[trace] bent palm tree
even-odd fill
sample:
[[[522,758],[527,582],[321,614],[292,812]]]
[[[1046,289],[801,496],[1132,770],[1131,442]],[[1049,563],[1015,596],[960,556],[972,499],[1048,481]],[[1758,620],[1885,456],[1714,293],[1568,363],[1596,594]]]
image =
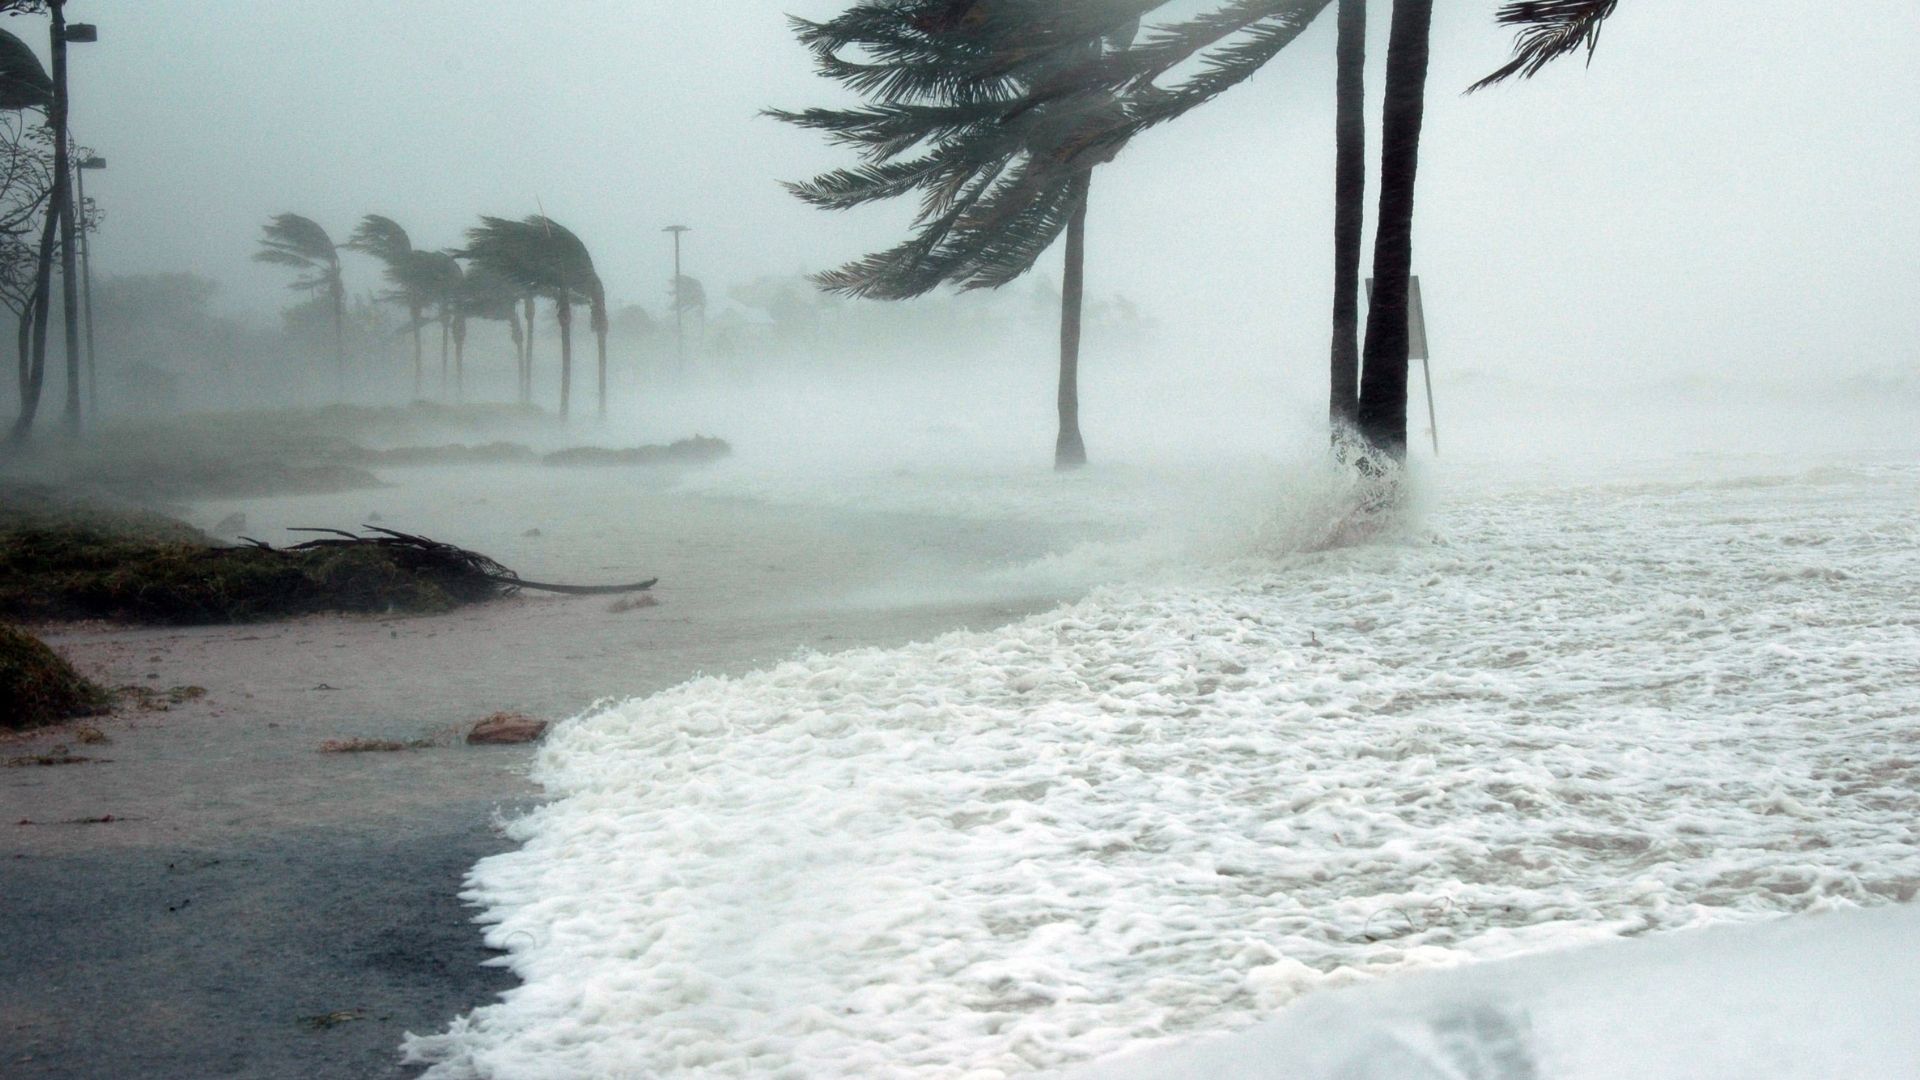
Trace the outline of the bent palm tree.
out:
[[[423,343],[422,339],[423,313],[429,299],[407,271],[414,249],[407,231],[391,218],[370,214],[363,217],[346,246],[370,255],[383,264],[385,278],[395,288],[380,298],[404,307],[407,311],[413,340],[414,394],[417,398],[421,392],[423,361]]]
[[[1062,234],[1066,233],[1057,400],[1056,468],[1072,468],[1087,461],[1078,421],[1078,375],[1084,283],[1085,228],[1091,172],[1117,154],[1125,138],[1101,140],[1094,133],[1123,123],[1127,107],[1096,73],[1103,57],[1124,52],[1135,40],[1138,18],[1088,4],[896,2],[869,0],[826,24],[794,20],[800,38],[815,55],[817,70],[869,95],[872,104],[845,110],[770,111],[778,119],[828,133],[832,140],[859,148],[864,164],[787,186],[805,202],[835,210],[918,192],[923,206],[911,240],[814,278],[827,291],[881,299],[911,299],[950,281],[967,289],[1000,287],[1025,274]],[[841,54],[857,50],[876,58],[870,63],[850,62]],[[1099,31],[1090,41],[1075,36],[1087,28]],[[1143,11],[1158,4],[1134,0]]]
[[[283,213],[272,219],[263,229],[261,248],[253,257],[256,261],[289,267],[300,272],[289,287],[298,291],[327,296],[333,314],[337,375],[344,390],[344,289],[338,250],[325,229],[312,220],[297,214]]]

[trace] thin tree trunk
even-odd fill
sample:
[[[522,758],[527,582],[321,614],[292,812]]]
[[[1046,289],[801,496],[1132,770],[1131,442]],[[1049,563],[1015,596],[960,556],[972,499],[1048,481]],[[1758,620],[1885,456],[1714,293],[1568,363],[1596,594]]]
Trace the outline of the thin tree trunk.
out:
[[[43,223],[34,290],[23,318],[30,318],[29,358],[24,381],[20,412],[8,439],[12,443],[23,443],[29,437],[44,386],[46,350],[46,329],[51,290],[53,247],[56,238],[59,189],[56,185]]]
[[[522,405],[531,405],[533,389],[534,348],[537,325],[535,297],[530,294],[523,300],[523,318],[526,328],[526,341],[524,359],[521,375],[520,401]]]
[[[1079,426],[1078,365],[1081,342],[1084,284],[1085,231],[1091,170],[1079,173],[1071,183],[1069,197],[1074,203],[1067,229],[1061,317],[1060,362],[1057,396],[1059,429],[1056,444],[1055,466],[1058,471],[1086,465],[1087,457]]]
[[[510,301],[507,306],[508,323],[516,357],[516,399],[525,404],[523,391],[525,360],[525,336],[521,320],[516,305]]]
[[[571,304],[563,298],[556,301],[556,315],[559,328],[561,355],[561,377],[559,407],[559,418],[564,422],[569,418],[572,368],[571,341],[572,315]]]
[[[336,342],[336,368],[337,396],[344,402],[346,395],[345,355],[344,348],[344,287],[337,259],[332,264],[332,276],[330,292],[332,303]]]
[[[82,425],[82,380],[72,183],[68,133],[67,52],[64,0],[53,0],[48,4],[50,19],[53,99],[49,112],[49,123],[54,141],[53,182],[58,196],[49,207],[59,224],[66,379],[65,426],[69,435],[78,436]]]
[[[464,316],[456,316],[452,330],[454,353],[455,396],[457,401],[464,403],[464,344],[466,336],[466,322]]]
[[[602,326],[595,326],[594,331],[596,338],[598,389],[598,419],[604,421],[607,416],[607,330]]]
[[[1335,222],[1335,290],[1331,355],[1329,417],[1334,441],[1339,444],[1356,424],[1360,383],[1359,298],[1366,193],[1365,106],[1366,0],[1339,0],[1337,48]]]
[[[23,304],[17,318],[18,395],[20,403],[24,407],[29,395],[30,376],[32,368],[31,341],[31,315],[33,307],[31,294]]]
[[[410,306],[409,311],[412,324],[412,333],[414,349],[413,362],[414,385],[413,398],[419,399],[422,392],[423,370],[423,345],[422,324],[424,311],[422,306]]]
[[[439,396],[443,401],[447,398],[449,367],[450,319],[445,303],[440,305],[438,320],[441,332],[440,339],[440,385]]]
[[[1409,305],[1415,189],[1428,64],[1433,0],[1395,0],[1387,63],[1383,124],[1380,208],[1375,247],[1374,290],[1367,326],[1359,415],[1360,429],[1371,445],[1398,460],[1404,460],[1407,444],[1407,384],[1409,349]]]

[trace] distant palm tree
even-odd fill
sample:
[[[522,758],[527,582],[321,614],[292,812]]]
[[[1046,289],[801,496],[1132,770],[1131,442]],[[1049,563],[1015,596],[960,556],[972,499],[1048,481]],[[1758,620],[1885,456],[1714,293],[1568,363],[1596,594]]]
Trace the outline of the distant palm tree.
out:
[[[489,216],[468,232],[467,258],[512,283],[524,295],[544,296],[553,302],[561,341],[561,386],[559,414],[564,421],[570,414],[572,374],[572,344],[573,304],[583,302],[590,304],[590,324],[598,340],[600,412],[605,415],[607,307],[604,289],[585,246],[574,233],[543,215],[533,215],[519,221]]]
[[[507,322],[515,347],[517,364],[524,364],[524,337],[519,309],[520,292],[512,282],[486,266],[475,264],[464,272],[455,308],[454,333],[456,378],[459,389],[463,394],[463,357],[467,320],[473,319]]]
[[[415,251],[406,230],[390,218],[371,214],[364,216],[346,246],[372,256],[383,264],[385,278],[395,288],[381,298],[407,309],[413,340],[414,394],[417,398],[421,392],[423,359],[422,327],[424,322],[423,313],[430,300],[407,271]]]
[[[334,321],[337,373],[343,390],[345,381],[344,330],[344,289],[338,250],[326,230],[311,219],[292,213],[283,213],[272,219],[263,229],[261,248],[254,256],[257,261],[294,268],[301,272],[289,288],[314,294],[325,294],[330,304]]]

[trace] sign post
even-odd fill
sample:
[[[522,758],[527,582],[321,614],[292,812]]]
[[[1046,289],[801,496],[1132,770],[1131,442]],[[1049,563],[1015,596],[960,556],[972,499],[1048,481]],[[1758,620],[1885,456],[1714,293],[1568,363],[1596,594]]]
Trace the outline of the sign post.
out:
[[[1430,369],[1430,356],[1419,275],[1412,275],[1410,282],[1408,310],[1409,314],[1409,359],[1421,361],[1423,378],[1429,409],[1430,434],[1435,455],[1439,454],[1436,414]],[[1371,303],[1373,292],[1373,279],[1367,279],[1368,298]]]

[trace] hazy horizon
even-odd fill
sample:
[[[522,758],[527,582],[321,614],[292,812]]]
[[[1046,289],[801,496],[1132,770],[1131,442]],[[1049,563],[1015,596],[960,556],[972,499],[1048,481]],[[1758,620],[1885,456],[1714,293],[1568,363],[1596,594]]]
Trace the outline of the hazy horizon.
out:
[[[266,217],[288,209],[316,218],[341,240],[365,212],[398,218],[422,246],[452,246],[478,214],[550,213],[588,241],[614,301],[663,310],[670,254],[662,225],[688,223],[687,268],[723,309],[728,288],[759,277],[822,269],[899,239],[905,206],[829,215],[804,206],[777,185],[850,160],[818,137],[760,116],[758,110],[845,100],[792,39],[784,15],[831,15],[836,0],[744,4],[723,14],[701,4],[579,2],[540,10],[433,0],[409,5],[72,0],[69,18],[98,23],[101,42],[73,50],[75,136],[112,162],[88,184],[108,216],[94,249],[100,275],[189,270],[219,282],[218,308],[262,322],[293,301],[283,273],[248,261]],[[1886,0],[1844,22],[1816,19],[1812,0],[1780,0],[1759,17],[1728,19],[1751,6],[1717,3],[1630,6],[1612,21],[1593,65],[1561,64],[1537,80],[1466,97],[1458,91],[1499,62],[1510,43],[1483,3],[1438,12],[1415,246],[1440,368],[1572,383],[1651,382],[1713,371],[1792,381],[1829,372],[1900,371],[1920,356],[1920,319],[1907,297],[1920,282],[1920,217],[1907,188],[1920,163],[1920,102],[1906,58],[1920,38],[1920,10]],[[1095,177],[1089,232],[1089,291],[1130,299],[1159,324],[1168,363],[1268,368],[1307,397],[1324,377],[1331,195],[1331,24],[1325,19],[1265,72],[1182,122],[1146,134]],[[346,277],[354,294],[378,287],[376,265],[353,256]],[[1377,95],[1385,26],[1376,27],[1370,95]],[[7,23],[44,51],[40,20]],[[1058,281],[1057,248],[1035,273]]]

